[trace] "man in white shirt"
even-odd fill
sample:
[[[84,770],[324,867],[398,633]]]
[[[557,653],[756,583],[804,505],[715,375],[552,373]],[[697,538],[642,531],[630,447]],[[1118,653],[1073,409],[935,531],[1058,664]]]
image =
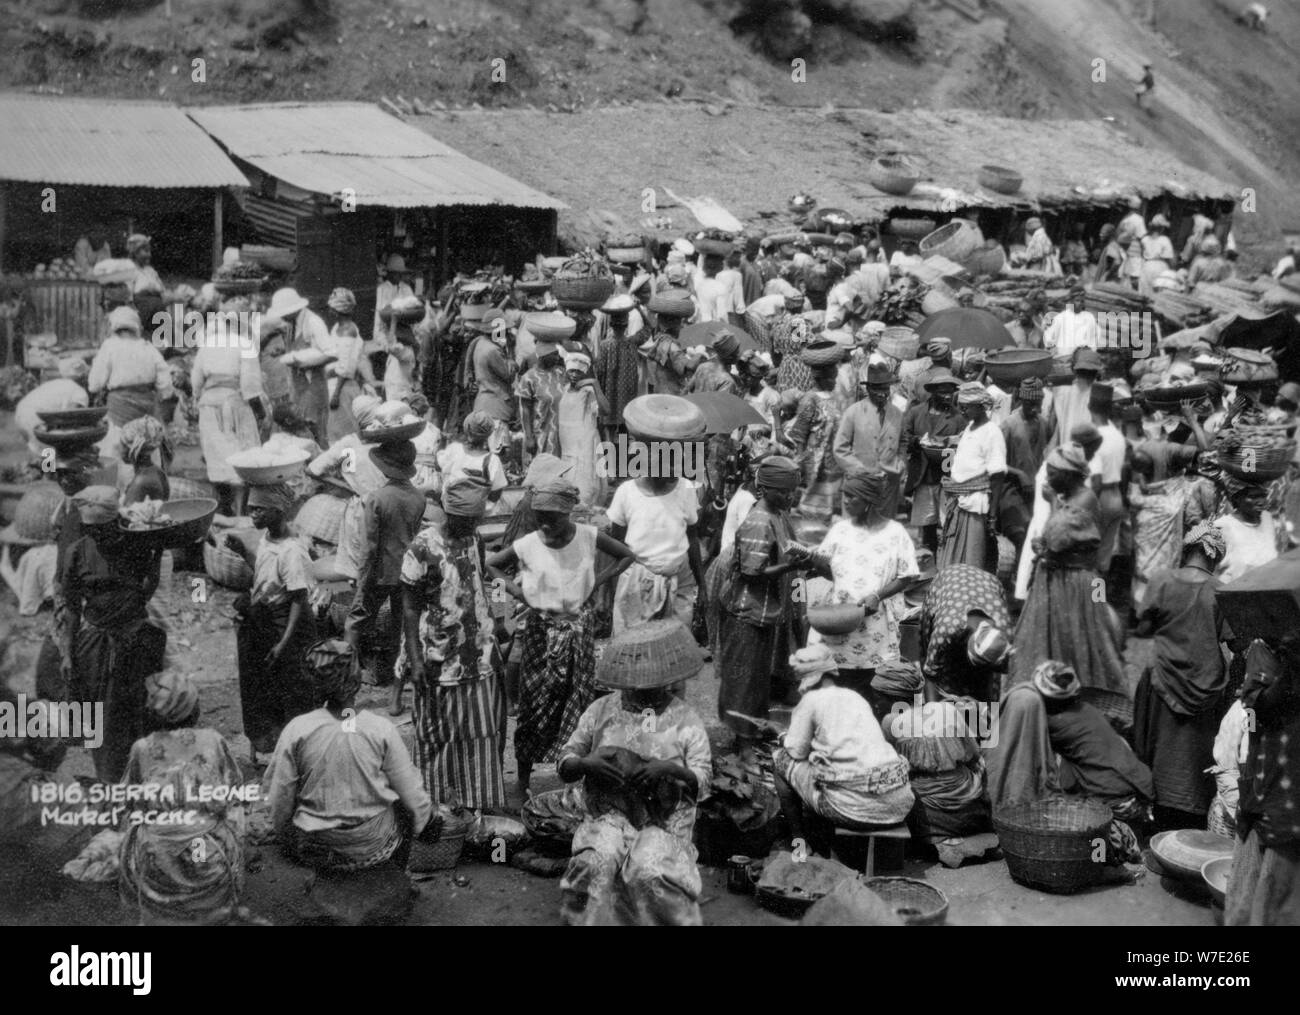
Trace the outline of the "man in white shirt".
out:
[[[697,306],[696,322],[722,321],[729,324],[729,314],[733,305],[733,294],[725,279],[720,277],[723,266],[722,258],[706,254],[694,278],[694,289]]]
[[[371,339],[365,343],[364,350],[367,355],[389,352],[396,341],[395,331],[396,325],[383,322],[379,312],[399,297],[416,295],[409,284],[409,274],[403,256],[393,253],[387,259],[383,274],[383,279],[377,286],[374,318]],[[383,376],[382,363],[376,372],[376,376]]]
[[[1044,336],[1044,347],[1051,351],[1054,359],[1070,359],[1078,348],[1097,349],[1099,344],[1099,330],[1096,317],[1085,309],[1085,290],[1080,286],[1075,286],[1069,291],[1065,308],[1054,317]]]
[[[1094,383],[1091,388],[1088,405],[1092,422],[1101,436],[1101,445],[1090,462],[1091,482],[1099,500],[1101,531],[1101,543],[1098,556],[1098,572],[1104,576],[1108,571],[1115,552],[1120,526],[1127,513],[1121,488],[1121,483],[1127,444],[1121,432],[1110,421],[1114,389],[1107,383]]]
[[[1117,229],[1117,236],[1127,236],[1129,241],[1126,250],[1126,258],[1122,270],[1130,285],[1135,289],[1139,287],[1143,261],[1142,240],[1147,236],[1147,227],[1141,211],[1142,199],[1135,195],[1128,200],[1130,211],[1121,221]]]

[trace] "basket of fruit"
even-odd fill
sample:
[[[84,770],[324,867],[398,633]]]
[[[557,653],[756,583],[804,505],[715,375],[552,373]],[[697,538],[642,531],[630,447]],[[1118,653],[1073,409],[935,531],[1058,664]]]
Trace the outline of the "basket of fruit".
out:
[[[593,251],[587,250],[566,260],[561,268],[555,273],[552,284],[552,292],[559,305],[576,309],[595,309],[604,303],[615,290],[615,281],[608,263]]]
[[[1220,431],[1216,438],[1215,449],[1219,466],[1231,475],[1246,482],[1257,483],[1269,482],[1284,475],[1295,454],[1296,443],[1289,434],[1287,426],[1232,428]]]
[[[267,281],[265,270],[260,264],[239,260],[221,266],[214,275],[212,283],[217,292],[223,295],[236,295],[249,294],[259,291]]]

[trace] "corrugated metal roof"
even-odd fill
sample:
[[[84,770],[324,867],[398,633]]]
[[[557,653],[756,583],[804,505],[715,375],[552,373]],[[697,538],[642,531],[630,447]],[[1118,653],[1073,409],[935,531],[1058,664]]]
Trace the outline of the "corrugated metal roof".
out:
[[[247,179],[213,141],[177,107],[163,103],[116,101],[9,93],[0,96],[0,179],[38,183],[124,187],[191,188],[248,187]]]
[[[305,190],[332,196],[351,188],[359,206],[421,207],[498,205],[562,210],[566,205],[462,154],[373,105],[362,103],[279,103],[236,107],[205,107],[188,110],[190,117],[235,156],[278,179]]]

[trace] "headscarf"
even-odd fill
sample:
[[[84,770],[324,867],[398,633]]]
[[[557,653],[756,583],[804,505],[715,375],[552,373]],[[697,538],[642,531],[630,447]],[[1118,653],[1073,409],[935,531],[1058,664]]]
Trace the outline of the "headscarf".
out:
[[[116,334],[120,331],[127,331],[138,337],[142,334],[142,323],[138,312],[133,306],[117,306],[110,311],[108,322],[110,334]]]
[[[533,490],[532,506],[535,511],[550,511],[568,514],[577,506],[580,500],[579,490],[571,484],[562,480],[554,479],[540,485]]]
[[[126,246],[128,256],[132,256],[139,250],[144,247],[149,246],[151,242],[151,238],[145,234],[135,233],[127,237]]]
[[[1051,452],[1046,460],[1047,467],[1063,472],[1072,473],[1082,476],[1089,475],[1090,467],[1083,449],[1077,444],[1060,445]]]
[[[383,402],[375,395],[359,394],[352,399],[351,410],[359,428],[364,429],[370,426],[375,420],[378,411]]]
[[[870,685],[872,689],[889,698],[909,700],[924,689],[924,678],[918,665],[900,660],[882,660],[877,667]]]
[[[1038,378],[1027,378],[1021,382],[1018,391],[1018,397],[1023,402],[1041,402],[1044,397],[1044,385],[1042,380]]]
[[[762,460],[756,471],[756,484],[762,488],[781,490],[794,490],[799,484],[801,477],[799,466],[790,458],[778,455],[771,455]]]
[[[573,465],[552,454],[544,452],[533,457],[530,463],[523,482],[523,487],[536,489],[550,482],[558,481],[572,471]]]
[[[851,474],[844,479],[842,489],[843,494],[851,495],[871,505],[878,504],[884,496],[886,485],[886,478],[881,472],[871,473],[863,471]]]
[[[820,642],[799,649],[789,657],[788,661],[792,674],[798,678],[799,691],[806,691],[816,686],[825,674],[838,672],[837,665],[828,646]]]
[[[84,381],[89,372],[89,366],[84,358],[80,356],[67,356],[59,359],[58,364],[59,378],[77,381]]]
[[[317,642],[305,651],[303,660],[314,680],[318,698],[337,705],[353,696],[361,686],[360,670],[354,666],[354,650],[348,642],[338,639],[329,639]]]
[[[1077,697],[1081,690],[1081,683],[1074,669],[1066,663],[1056,660],[1047,660],[1037,665],[1032,674],[1031,681],[1036,690],[1046,698],[1054,700],[1067,700]]]
[[[329,309],[341,314],[353,314],[357,302],[353,291],[343,287],[337,287],[331,293],[327,302]]]
[[[176,725],[188,719],[199,705],[199,695],[197,687],[189,676],[173,671],[167,671],[147,677],[145,683],[147,708],[167,725]]]
[[[494,431],[497,421],[490,415],[483,411],[475,411],[468,414],[463,421],[462,430],[467,437],[476,441],[486,440]]]
[[[1012,649],[1011,644],[1006,634],[989,620],[985,619],[981,621],[967,639],[967,658],[973,665],[997,668],[1004,664],[1010,656]]]
[[[1203,551],[1213,564],[1222,560],[1226,553],[1226,543],[1221,530],[1216,525],[1209,521],[1201,520],[1186,535],[1183,542],[1184,548],[1197,547]]]
[[[274,509],[286,514],[292,506],[295,500],[294,492],[287,484],[281,483],[250,485],[247,501],[249,507],[261,507]]]
[[[84,488],[72,497],[83,525],[105,524],[116,519],[118,513],[119,497],[117,489],[106,485],[95,485]]]
[[[956,394],[956,400],[959,405],[978,405],[993,406],[993,398],[982,384],[973,381],[960,384]]]
[[[122,426],[120,434],[120,447],[123,461],[134,464],[141,457],[151,453],[160,447],[170,452],[165,427],[157,417],[145,415],[137,418]]]
[[[567,352],[564,356],[564,365],[566,370],[573,370],[578,372],[585,373],[590,370],[592,363],[590,356],[581,352]]]

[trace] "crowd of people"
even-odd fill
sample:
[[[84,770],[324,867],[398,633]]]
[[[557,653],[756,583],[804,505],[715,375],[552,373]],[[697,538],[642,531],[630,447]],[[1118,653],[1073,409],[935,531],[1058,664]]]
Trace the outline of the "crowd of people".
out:
[[[710,735],[682,689],[708,658],[718,675],[717,716],[742,764],[769,769],[790,837],[830,853],[836,831],[913,823],[930,848],[989,832],[995,810],[1073,793],[1105,800],[1114,816],[1108,862],[1132,862],[1155,830],[1207,826],[1237,835],[1228,923],[1298,923],[1299,837],[1285,743],[1296,727],[1294,641],[1247,641],[1230,631],[1214,593],[1291,546],[1283,509],[1294,466],[1277,480],[1253,483],[1220,465],[1212,442],[1237,427],[1295,428],[1300,389],[1217,348],[1169,348],[1147,363],[1099,346],[1079,285],[1049,332],[1024,327],[1025,344],[1051,350],[1060,385],[1032,377],[1003,392],[959,333],[929,338],[909,361],[888,356],[874,311],[904,264],[888,264],[878,239],[848,236],[822,246],[744,241],[726,255],[679,240],[653,270],[628,271],[602,306],[566,311],[537,286],[470,320],[454,284],[412,316],[404,261],[389,257],[369,338],[354,318],[355,294],[336,288],[323,309],[284,287],[265,306],[258,357],[212,340],[193,355],[184,387],[221,515],[250,523],[225,529],[217,544],[248,566],[252,584],[236,601],[233,641],[248,762],[263,774],[281,847],[298,862],[340,874],[404,863],[414,841],[437,841],[443,807],[506,813],[505,754],[512,749],[526,813],[535,768],[554,765],[576,828],[560,894],[567,923],[700,923],[700,882],[691,830],[712,778]],[[225,737],[200,726],[196,687],[168,661],[166,623],[156,609],[162,554],[142,551],[116,523],[126,504],[169,498],[171,449],[161,410],[178,375],[143,337],[138,313],[118,307],[88,375],[89,396],[105,391],[112,434],[95,446],[60,451],[50,589],[54,612],[35,680],[41,699],[105,701],[106,738],[92,754],[98,779],[239,781],[241,767]],[[215,808],[206,832],[225,865],[189,871],[181,837],[126,838],[121,859],[123,895],[152,912],[216,920],[239,908],[242,818]],[[707,444],[700,474],[611,475],[597,448],[619,436]],[[1146,243],[1136,273],[1130,248],[1168,226],[1133,207],[1115,232],[1113,269],[1139,286],[1174,254]],[[309,452],[304,475],[288,482],[246,483],[228,461],[236,451],[288,446]],[[712,392],[749,404],[753,423],[715,434],[690,396]],[[392,715],[413,711],[413,751],[380,712],[354,708],[363,683],[389,688]],[[422,420],[417,436],[390,442],[375,427],[396,407]],[[1197,397],[1159,408],[1143,392],[1176,382],[1200,383]],[[971,710],[1002,722],[995,747],[956,721]],[[1135,639],[1150,639],[1150,663],[1135,682],[1124,655]],[[464,379],[463,413],[452,413],[440,382],[452,372]],[[1209,278],[1216,240],[1204,237],[1190,272]],[[682,327],[714,323],[710,345],[686,347]],[[772,708],[793,708],[778,744],[770,744]],[[509,514],[504,535],[485,545],[483,519]],[[1028,224],[1028,258],[1056,257],[1038,250],[1042,222]],[[207,294],[215,307],[247,310],[255,300]],[[307,348],[328,354],[322,363],[293,357]],[[1071,272],[1093,259],[1066,250]],[[330,608],[342,587],[345,617]]]

